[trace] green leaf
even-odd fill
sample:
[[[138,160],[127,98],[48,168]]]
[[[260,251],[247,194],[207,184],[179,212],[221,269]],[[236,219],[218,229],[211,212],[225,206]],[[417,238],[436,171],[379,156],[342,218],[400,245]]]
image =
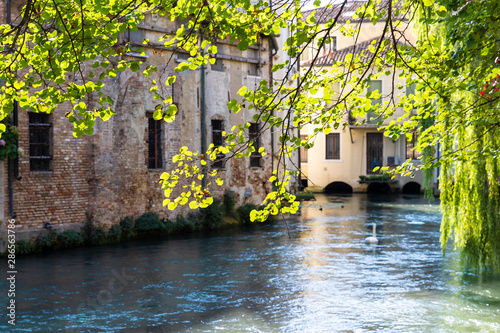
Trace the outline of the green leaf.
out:
[[[237,46],[237,47],[240,51],[244,51],[248,49],[249,45],[248,41],[246,40],[240,40]]]
[[[130,69],[134,72],[138,71],[140,68],[138,63],[136,62],[134,62],[130,64]]]

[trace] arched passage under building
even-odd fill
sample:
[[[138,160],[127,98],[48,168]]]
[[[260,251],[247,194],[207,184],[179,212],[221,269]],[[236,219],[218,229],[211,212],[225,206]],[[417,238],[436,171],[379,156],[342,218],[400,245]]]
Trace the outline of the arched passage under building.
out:
[[[370,183],[367,188],[367,193],[372,194],[388,194],[392,193],[392,190],[390,186],[387,182],[372,182],[374,183]]]
[[[402,191],[403,194],[420,194],[421,192],[421,185],[416,182],[409,182],[403,186]]]
[[[339,182],[333,182],[327,185],[324,190],[325,193],[332,193],[330,194],[337,193],[353,193],[353,188],[349,185],[346,183],[338,181]]]

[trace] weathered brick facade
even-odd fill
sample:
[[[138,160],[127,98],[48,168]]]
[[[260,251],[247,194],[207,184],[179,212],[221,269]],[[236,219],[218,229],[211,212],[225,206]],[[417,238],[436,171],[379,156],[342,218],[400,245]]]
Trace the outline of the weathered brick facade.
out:
[[[114,98],[116,115],[106,122],[98,121],[95,126],[95,133],[89,137],[73,138],[72,125],[64,115],[71,110],[71,105],[62,105],[51,115],[52,171],[30,171],[28,110],[19,110],[19,146],[26,152],[19,160],[19,175],[23,178],[13,181],[13,204],[18,230],[41,230],[48,221],[54,228],[78,225],[88,219],[107,227],[127,216],[136,217],[148,211],[156,212],[165,218],[171,218],[183,210],[172,212],[161,206],[165,195],[157,182],[162,172],[173,168],[172,158],[182,146],[188,146],[191,151],[201,150],[201,138],[204,134],[207,147],[212,141],[211,119],[223,120],[226,131],[238,123],[251,122],[252,114],[248,109],[232,115],[227,108],[228,99],[236,98],[236,93],[243,84],[251,88],[262,79],[269,80],[269,63],[259,59],[270,59],[268,41],[263,37],[261,44],[245,52],[239,51],[235,45],[220,41],[222,67],[212,67],[179,73],[174,89],[165,87],[167,94],[172,94],[179,110],[176,120],[171,123],[162,122],[162,138],[163,164],[161,169],[149,169],[147,164],[148,148],[148,114],[153,111],[156,103],[150,91],[150,80],[141,76],[142,70],[135,73],[128,70],[105,82],[105,92]],[[214,194],[220,197],[227,190],[233,191],[239,201],[259,203],[270,189],[270,185],[265,183],[271,174],[271,153],[261,159],[261,167],[251,167],[249,158],[229,161],[219,175],[225,179],[223,188],[215,188]],[[152,40],[175,28],[175,24],[161,17],[156,22],[148,16],[141,26],[138,39],[147,38]],[[168,50],[160,53],[149,47],[146,51],[147,58],[142,58],[144,69],[149,63],[158,66],[158,73],[164,73],[160,79],[166,78],[178,64],[173,61],[167,64],[170,55]],[[10,218],[7,162],[4,162],[3,197],[4,219]],[[260,140],[262,146],[271,151],[270,132],[265,132]],[[201,131],[202,105],[205,105],[205,133]],[[0,0],[0,12],[5,14],[5,4],[5,0]],[[125,59],[137,60],[136,55],[128,55]],[[201,88],[202,76],[205,82],[205,94]],[[258,62],[255,55],[260,53]]]

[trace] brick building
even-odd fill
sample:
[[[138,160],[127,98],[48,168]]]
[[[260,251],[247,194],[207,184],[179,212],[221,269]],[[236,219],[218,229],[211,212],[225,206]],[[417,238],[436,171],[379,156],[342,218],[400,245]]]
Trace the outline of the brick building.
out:
[[[239,51],[234,43],[219,40],[217,62],[197,70],[179,73],[173,87],[164,87],[177,104],[179,112],[174,122],[155,121],[151,117],[155,104],[150,89],[150,81],[141,75],[142,71],[119,71],[115,78],[107,80],[105,90],[114,98],[116,115],[106,122],[97,121],[94,135],[75,138],[72,132],[73,126],[64,115],[73,108],[68,104],[61,105],[51,114],[39,114],[19,109],[13,119],[19,130],[19,146],[25,154],[16,161],[0,160],[0,208],[0,220],[5,221],[15,215],[18,239],[31,237],[45,230],[44,226],[48,223],[54,228],[78,228],[87,218],[107,227],[127,216],[136,216],[151,211],[167,219],[179,213],[169,211],[161,205],[165,195],[157,182],[162,172],[174,168],[170,158],[178,152],[180,147],[187,146],[194,151],[201,150],[203,144],[217,143],[221,138],[221,132],[239,123],[252,122],[252,113],[245,109],[236,114],[228,112],[227,104],[242,86],[253,87],[263,79],[270,81],[270,67],[274,50],[268,38],[263,36],[258,45],[252,46],[246,51]],[[220,170],[220,176],[225,179],[224,186],[215,192],[221,197],[224,191],[232,190],[239,201],[259,203],[270,189],[269,180],[272,166],[271,153],[263,157],[256,156],[228,161]],[[120,41],[140,44],[145,37],[153,41],[166,33],[174,32],[177,24],[162,17],[147,15],[137,32],[127,31],[120,37]],[[172,51],[160,45],[150,44],[146,49],[146,57],[135,54],[124,55],[124,60],[144,60],[144,68],[150,64],[158,66],[158,72],[171,73],[176,65],[188,56],[178,52],[174,57],[175,61],[168,62]],[[268,130],[255,141],[271,152],[271,138]],[[6,19],[6,0],[0,0],[0,18]],[[11,17],[16,17],[21,7],[13,1]],[[252,124],[250,131],[257,131],[260,124]],[[2,234],[5,241],[5,223],[1,223]]]

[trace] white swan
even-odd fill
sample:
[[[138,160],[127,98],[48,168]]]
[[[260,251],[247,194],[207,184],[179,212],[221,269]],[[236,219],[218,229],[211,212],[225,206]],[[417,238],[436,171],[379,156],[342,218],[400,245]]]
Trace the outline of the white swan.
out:
[[[373,236],[369,237],[368,236],[365,240],[365,243],[370,244],[376,244],[378,243],[378,239],[376,237],[376,225],[377,224],[373,223]]]

